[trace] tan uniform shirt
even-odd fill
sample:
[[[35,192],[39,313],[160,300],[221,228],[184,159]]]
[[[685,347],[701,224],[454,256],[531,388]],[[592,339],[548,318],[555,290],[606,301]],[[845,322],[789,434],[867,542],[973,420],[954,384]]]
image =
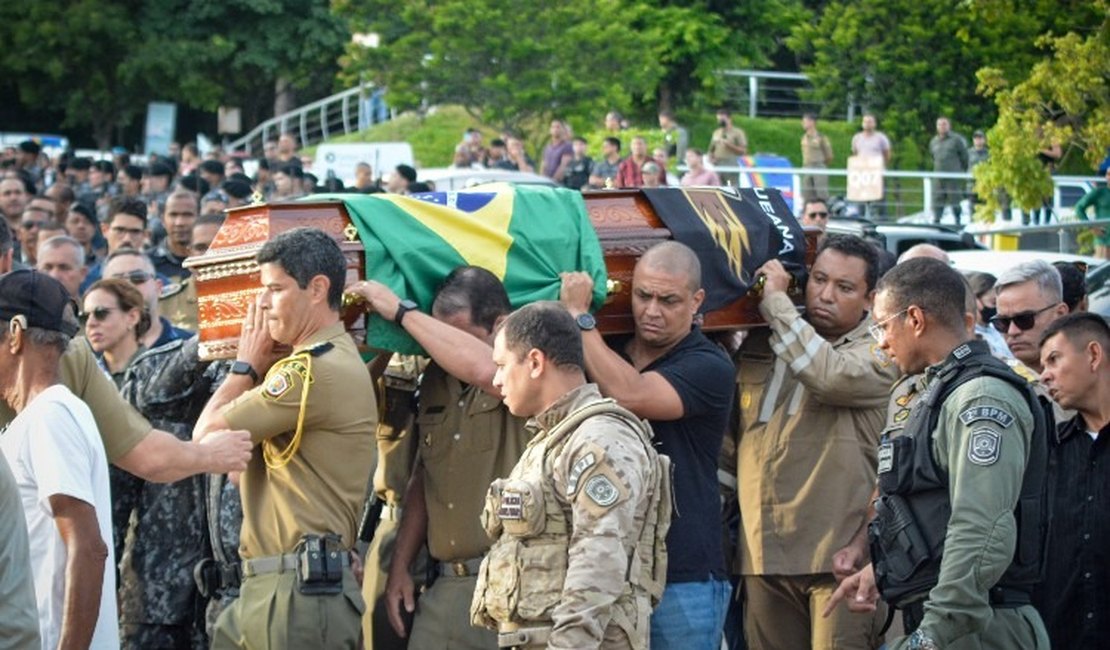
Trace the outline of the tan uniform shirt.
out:
[[[728,148],[725,143],[729,143],[746,151],[747,147],[746,133],[738,127],[733,126],[726,128],[719,128],[714,131],[708,151],[710,161],[716,164],[720,163],[735,164],[737,158],[740,154]]]
[[[870,317],[836,341],[827,341],[818,335],[784,294],[772,294],[764,299],[759,309],[771,328],[752,332],[738,353],[740,436],[738,472],[741,525],[740,564],[743,575],[805,575],[832,572],[831,555],[848,543],[863,522],[876,478],[877,446],[891,387],[898,375],[895,366],[879,354],[867,330]]]
[[[827,137],[822,134],[818,133],[812,136],[808,134],[804,134],[801,139],[801,148],[804,167],[824,168],[832,164],[833,156],[830,143]]]
[[[374,430],[378,414],[370,375],[341,322],[322,329],[295,350],[293,355],[273,365],[262,384],[225,405],[222,412],[231,428],[249,430],[256,446],[240,484],[244,512],[239,554],[246,559],[290,553],[304,534],[338,533],[347,547],[354,544],[370,469],[374,463]],[[275,453],[289,448],[301,411],[302,387],[309,376],[310,382],[301,441],[291,460],[282,467],[270,468],[264,460],[262,445],[269,445]],[[298,353],[317,348],[309,370],[307,362],[294,360]]]
[[[426,360],[418,356],[394,354],[381,378],[381,417],[376,429],[378,459],[374,476],[374,491],[383,502],[390,506],[399,506],[410,478],[415,457],[417,437],[413,433],[416,406],[415,395]]]
[[[151,424],[123,399],[115,385],[100,369],[90,347],[84,338],[74,337],[60,360],[61,383],[89,406],[103,441],[109,463],[113,463],[133,449],[152,429]],[[0,430],[14,419],[15,413],[0,399]]]
[[[500,400],[473,386],[466,386],[433,363],[428,366],[421,383],[417,428],[420,442],[418,456],[424,467],[425,497],[428,516],[427,540],[431,556],[440,561],[466,560],[481,556],[490,548],[491,541],[479,521],[489,484],[499,478],[507,477],[520,458],[532,434],[525,427],[525,420],[512,416]]]

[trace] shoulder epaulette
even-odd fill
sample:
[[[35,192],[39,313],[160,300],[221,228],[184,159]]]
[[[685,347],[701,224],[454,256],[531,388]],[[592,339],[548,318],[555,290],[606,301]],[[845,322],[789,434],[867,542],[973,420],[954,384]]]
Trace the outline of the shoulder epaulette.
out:
[[[304,350],[313,357],[318,357],[334,348],[334,344],[330,342],[322,342]]]

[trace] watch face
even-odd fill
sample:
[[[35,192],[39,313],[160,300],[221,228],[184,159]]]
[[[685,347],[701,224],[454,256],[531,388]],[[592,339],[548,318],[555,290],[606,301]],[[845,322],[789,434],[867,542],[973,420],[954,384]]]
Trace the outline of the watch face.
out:
[[[576,321],[581,330],[593,330],[596,326],[596,320],[592,314],[586,313],[582,313],[576,317]]]

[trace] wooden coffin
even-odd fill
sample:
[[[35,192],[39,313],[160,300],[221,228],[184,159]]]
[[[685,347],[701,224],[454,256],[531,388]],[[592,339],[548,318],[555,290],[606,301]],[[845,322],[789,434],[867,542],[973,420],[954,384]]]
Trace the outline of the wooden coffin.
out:
[[[226,220],[206,253],[186,260],[184,265],[193,271],[198,295],[198,314],[201,357],[206,360],[232,358],[236,352],[241,323],[249,303],[261,291],[259,267],[254,258],[257,252],[268,239],[290,229],[303,226],[320,228],[332,236],[340,245],[347,259],[348,281],[365,277],[365,257],[357,233],[342,202],[330,200],[252,205],[228,210]],[[602,245],[609,277],[609,299],[597,315],[600,330],[606,334],[631,333],[634,325],[631,310],[631,279],[636,260],[652,245],[671,238],[671,234],[656,214],[652,205],[639,190],[609,190],[584,193],[587,210]],[[725,307],[705,315],[703,325],[706,330],[721,330],[752,326],[762,322],[757,309],[757,298],[748,295]],[[358,306],[346,308],[344,320],[357,338],[365,329],[365,321]],[[818,231],[807,231],[807,265],[811,265]]]
[[[605,305],[596,315],[599,329],[604,333],[624,333],[633,331],[634,325],[631,309],[631,285],[633,269],[640,256],[653,245],[672,238],[671,233],[656,214],[654,207],[639,190],[606,190],[583,193],[588,213],[603,248],[609,280],[610,295]],[[725,307],[705,314],[702,326],[705,331],[736,329],[764,323],[758,312],[758,297],[749,294]],[[820,231],[806,228],[806,267],[812,266]]]
[[[248,306],[262,290],[259,269],[255,256],[264,243],[278,234],[299,227],[311,227],[323,230],[337,241],[346,258],[348,282],[365,278],[365,254],[342,201],[319,201],[315,202],[289,202],[251,205],[229,210],[225,221],[205,254],[188,258],[183,265],[192,271],[196,287],[201,359],[209,360],[233,358],[236,353],[240,330]],[[359,308],[352,308],[343,317],[354,334],[365,330],[365,321]]]

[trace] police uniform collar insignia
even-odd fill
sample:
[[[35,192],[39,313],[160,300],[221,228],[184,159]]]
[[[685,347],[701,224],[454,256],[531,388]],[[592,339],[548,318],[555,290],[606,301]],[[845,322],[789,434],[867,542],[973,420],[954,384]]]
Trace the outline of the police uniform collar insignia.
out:
[[[973,431],[970,437],[968,452],[968,459],[974,464],[982,466],[989,466],[994,464],[1000,457],[1001,436],[996,431],[986,428],[980,428]]]
[[[961,360],[970,355],[972,351],[970,347],[967,343],[964,343],[959,346],[953,350],[952,355],[957,359]]]

